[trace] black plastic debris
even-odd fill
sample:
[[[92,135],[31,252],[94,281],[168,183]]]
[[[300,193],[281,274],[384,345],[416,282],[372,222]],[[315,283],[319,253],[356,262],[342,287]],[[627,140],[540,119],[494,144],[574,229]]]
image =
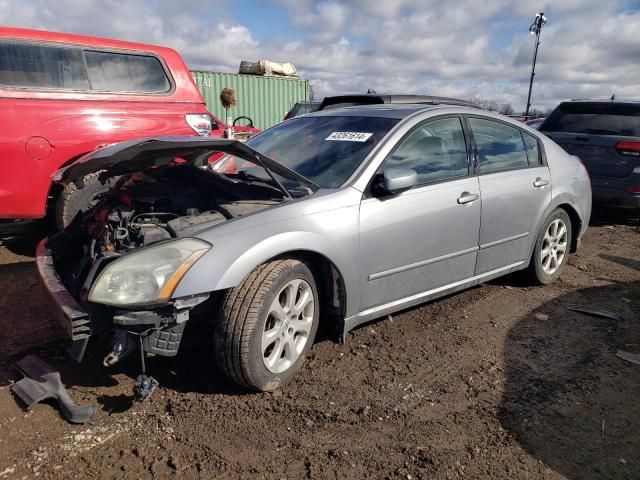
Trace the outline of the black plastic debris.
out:
[[[80,424],[89,422],[95,413],[96,407],[92,405],[75,405],[62,383],[59,372],[55,371],[52,367],[35,355],[28,355],[14,365],[25,377],[13,385],[12,390],[29,408],[38,403],[50,398],[56,400],[63,415],[69,422]]]
[[[597,308],[585,306],[575,305],[568,305],[566,308],[569,310],[587,314],[600,317],[611,319],[616,321],[620,321],[621,317],[619,313],[604,309]]]

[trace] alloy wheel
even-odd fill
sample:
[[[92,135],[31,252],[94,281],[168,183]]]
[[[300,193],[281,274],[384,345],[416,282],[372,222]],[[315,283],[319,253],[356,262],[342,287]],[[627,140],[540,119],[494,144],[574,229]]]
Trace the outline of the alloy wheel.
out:
[[[285,284],[275,297],[269,309],[262,334],[261,350],[265,367],[272,373],[283,373],[292,366],[301,354],[308,340],[312,328],[315,309],[314,293],[311,286],[303,279],[294,279]]]
[[[540,252],[540,260],[543,271],[550,276],[555,273],[561,265],[567,252],[568,235],[567,228],[563,220],[556,219],[550,223],[544,235]]]

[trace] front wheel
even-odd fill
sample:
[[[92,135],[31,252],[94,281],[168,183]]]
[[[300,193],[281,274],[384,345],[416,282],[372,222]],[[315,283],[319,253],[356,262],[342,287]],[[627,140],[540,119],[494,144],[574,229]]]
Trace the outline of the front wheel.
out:
[[[564,269],[568,261],[568,256],[572,238],[572,228],[570,218],[564,209],[555,209],[547,219],[537,239],[529,268],[530,276],[536,283],[543,284],[547,284],[552,282],[557,279]]]
[[[61,192],[57,200],[55,214],[56,225],[59,230],[62,230],[68,226],[78,213],[87,211],[96,205],[101,196],[112,188],[120,177],[113,177],[102,180],[100,178],[101,171],[85,175],[82,182],[84,186],[78,187],[72,182],[68,183]]]
[[[262,391],[271,391],[290,380],[300,368],[308,351],[312,345],[319,323],[319,306],[317,288],[313,275],[305,264],[295,259],[283,259],[269,262],[259,267],[246,278],[243,283],[232,289],[226,294],[216,322],[214,341],[217,363],[230,379],[247,388]]]

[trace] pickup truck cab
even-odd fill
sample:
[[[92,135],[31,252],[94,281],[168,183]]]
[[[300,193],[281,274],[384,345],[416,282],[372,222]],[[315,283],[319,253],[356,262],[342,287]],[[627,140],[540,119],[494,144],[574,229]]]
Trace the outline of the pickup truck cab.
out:
[[[180,55],[170,48],[93,37],[26,29],[0,28],[0,219],[28,219],[41,218],[51,212],[60,228],[68,224],[78,211],[86,209],[109,186],[102,184],[97,174],[65,187],[53,186],[52,174],[87,153],[110,144],[135,138],[180,135],[223,136],[225,124],[208,112],[203,98]]]

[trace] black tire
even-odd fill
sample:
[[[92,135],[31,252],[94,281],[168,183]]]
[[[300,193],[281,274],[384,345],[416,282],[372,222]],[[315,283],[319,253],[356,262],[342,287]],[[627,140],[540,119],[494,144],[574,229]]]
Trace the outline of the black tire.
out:
[[[84,212],[93,207],[98,201],[100,196],[112,188],[117,181],[117,177],[112,177],[102,182],[99,178],[101,172],[97,172],[86,175],[83,179],[83,187],[79,188],[72,182],[66,185],[58,197],[56,202],[55,219],[57,228],[61,230],[68,226],[79,212]]]
[[[232,381],[251,390],[264,391],[273,391],[291,379],[301,367],[307,353],[313,344],[319,321],[319,311],[318,292],[313,275],[305,264],[295,259],[284,259],[271,261],[259,267],[248,276],[241,284],[227,292],[222,303],[215,326],[214,345],[217,363],[222,370]],[[313,291],[314,309],[313,318],[307,341],[299,356],[286,371],[279,373],[270,372],[265,365],[261,344],[270,306],[283,287],[296,278],[306,281]]]
[[[565,210],[558,208],[552,212],[546,220],[536,240],[536,242],[530,262],[528,273],[532,282],[541,285],[550,283],[556,280],[565,268],[568,262],[569,252],[572,240],[572,227],[570,218]],[[556,220],[561,221],[566,228],[566,248],[563,256],[556,269],[553,273],[547,273],[543,267],[542,251],[546,244],[545,237],[549,228]]]

